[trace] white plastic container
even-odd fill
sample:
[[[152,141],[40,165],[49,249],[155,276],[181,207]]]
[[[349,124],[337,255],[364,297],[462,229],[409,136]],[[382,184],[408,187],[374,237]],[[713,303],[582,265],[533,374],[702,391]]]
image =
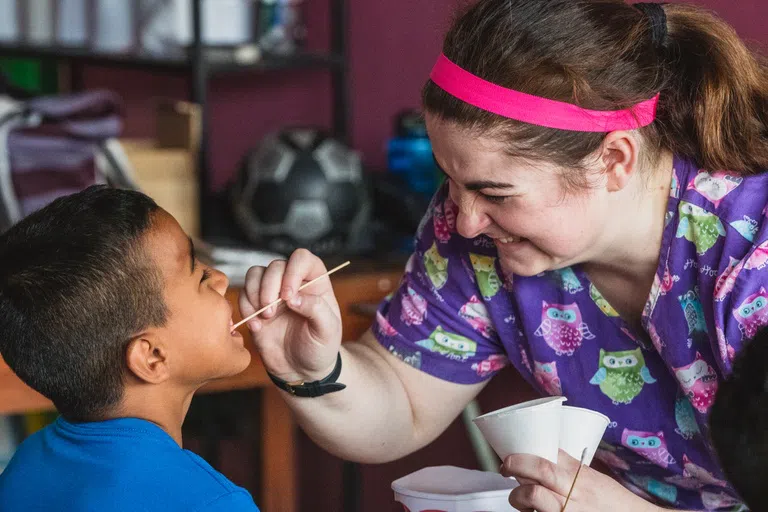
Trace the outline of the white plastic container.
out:
[[[65,46],[84,46],[91,39],[95,51],[110,52],[121,52],[137,48],[153,54],[171,53],[192,43],[192,0],[97,0],[94,18],[93,34],[88,34],[87,0],[33,0],[40,3],[58,1],[57,42]],[[253,21],[257,2],[253,0],[202,0],[203,42],[210,45],[239,45],[253,41],[254,35]],[[0,13],[15,14],[15,0],[0,0]],[[138,12],[152,14],[140,27],[136,27]],[[8,32],[8,37],[15,36],[10,25],[5,28],[0,21],[0,39]]]
[[[192,0],[143,0],[160,5],[153,10],[154,14],[140,29],[142,50],[152,54],[160,54],[173,53],[191,44],[193,35],[192,16]],[[253,41],[255,32],[253,24],[255,12],[258,4],[255,0],[202,0],[202,38],[204,43],[210,45],[242,45]]]
[[[93,46],[96,51],[109,52],[123,52],[131,50],[135,43],[134,38],[135,8],[134,3],[140,0],[99,0],[96,4],[96,23],[94,29]]]
[[[118,52],[130,50],[134,45],[134,3],[144,0],[96,0],[95,5],[95,11],[93,15],[93,27],[88,27],[87,0],[55,0],[59,2],[57,23],[57,42],[64,46],[84,47],[92,40],[94,51],[109,52]],[[93,30],[93,34],[89,34],[89,30]]]
[[[0,41],[5,42],[16,42],[19,38],[19,32],[17,6],[17,0],[0,0]]]
[[[405,512],[513,512],[518,511],[508,503],[509,493],[519,485],[514,479],[504,477],[497,473],[486,472],[449,466],[438,466],[425,468],[394,481],[392,485],[396,501],[402,504]]]
[[[88,31],[86,13],[86,0],[58,0],[59,4],[58,11],[58,16],[56,21],[57,27],[57,43],[64,46],[84,46],[88,40]]]
[[[26,39],[30,44],[37,45],[51,45],[53,42],[53,37],[54,21],[53,17],[55,0],[26,0],[28,16],[26,30]]]

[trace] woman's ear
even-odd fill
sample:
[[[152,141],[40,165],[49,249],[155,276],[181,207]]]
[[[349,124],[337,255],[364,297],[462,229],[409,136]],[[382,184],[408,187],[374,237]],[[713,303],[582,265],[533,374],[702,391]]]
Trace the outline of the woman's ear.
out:
[[[607,191],[616,192],[625,188],[634,174],[638,171],[638,143],[633,133],[628,131],[615,131],[607,134],[601,147],[600,161],[604,168]]]
[[[126,363],[129,370],[135,377],[144,382],[151,384],[158,384],[167,380],[170,376],[170,368],[168,362],[168,353],[164,346],[161,339],[150,333],[145,333],[131,340],[128,346],[126,353]]]

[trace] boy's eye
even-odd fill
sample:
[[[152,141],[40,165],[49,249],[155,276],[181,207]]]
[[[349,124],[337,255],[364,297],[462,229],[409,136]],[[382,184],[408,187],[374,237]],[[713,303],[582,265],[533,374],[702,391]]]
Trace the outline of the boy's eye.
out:
[[[211,277],[211,273],[210,269],[207,268],[203,270],[203,271],[201,279],[201,283],[207,280]]]

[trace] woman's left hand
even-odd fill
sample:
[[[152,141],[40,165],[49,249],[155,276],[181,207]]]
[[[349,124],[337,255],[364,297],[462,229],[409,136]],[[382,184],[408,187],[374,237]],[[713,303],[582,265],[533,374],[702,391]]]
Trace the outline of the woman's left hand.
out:
[[[504,476],[517,478],[522,484],[511,492],[509,501],[512,506],[522,511],[534,510],[538,512],[561,512],[580,462],[560,450],[558,465],[538,456],[524,454],[510,455],[504,461],[501,472]],[[663,509],[642,499],[611,478],[586,466],[581,469],[574,489],[567,506],[567,512],[614,512],[619,509],[625,512],[658,512]]]

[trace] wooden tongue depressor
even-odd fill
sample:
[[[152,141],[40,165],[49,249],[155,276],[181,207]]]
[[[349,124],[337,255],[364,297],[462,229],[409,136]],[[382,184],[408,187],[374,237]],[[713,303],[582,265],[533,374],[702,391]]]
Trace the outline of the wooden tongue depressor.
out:
[[[565,512],[568,503],[576,484],[576,482],[582,467],[583,467],[587,452],[587,448],[585,448],[582,453],[579,468],[578,468],[569,491],[562,508],[560,512]]]
[[[231,330],[233,331],[239,327],[265,311],[270,307],[278,305],[283,299],[279,297],[278,299],[265,306],[232,326]],[[349,265],[351,261],[346,261],[340,265],[317,277],[300,286],[297,291],[298,292],[319,280],[334,273],[335,272]]]

